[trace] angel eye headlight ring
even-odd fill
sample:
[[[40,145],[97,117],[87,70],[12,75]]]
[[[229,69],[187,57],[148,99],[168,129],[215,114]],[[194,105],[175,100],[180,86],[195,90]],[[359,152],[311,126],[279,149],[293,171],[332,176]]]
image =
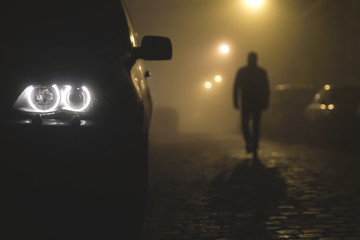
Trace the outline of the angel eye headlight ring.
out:
[[[65,85],[62,94],[62,101],[63,107],[64,109],[76,112],[81,112],[85,110],[90,106],[91,100],[91,96],[90,92],[86,86],[82,86],[81,88],[74,88],[68,85],[66,87]]]
[[[26,89],[27,95],[28,104],[36,111],[39,112],[49,112],[53,111],[57,109],[60,103],[61,98],[60,95],[60,91],[56,84],[51,85],[53,86],[30,86]]]
[[[51,85],[31,85],[25,88],[25,89],[20,95],[14,104],[14,108],[25,112],[40,113],[49,113],[54,112],[60,110],[65,110],[75,112],[87,112],[92,106],[93,99],[94,97],[92,92],[86,86],[78,87],[73,87],[69,85],[63,85],[59,87],[55,84]]]

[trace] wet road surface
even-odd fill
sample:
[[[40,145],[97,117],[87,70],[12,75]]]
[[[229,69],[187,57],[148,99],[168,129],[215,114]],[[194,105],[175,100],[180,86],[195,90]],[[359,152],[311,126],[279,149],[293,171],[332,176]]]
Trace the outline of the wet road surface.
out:
[[[261,140],[259,156],[261,162],[252,165],[251,156],[247,154],[240,134],[205,137],[185,136],[161,140],[155,137],[151,138],[149,174],[150,182],[148,208],[144,231],[144,240],[163,239],[209,239],[222,240],[245,239],[309,239],[332,240],[360,240],[360,155],[356,153],[341,152],[327,148],[312,147],[298,144],[289,144],[268,140]]]

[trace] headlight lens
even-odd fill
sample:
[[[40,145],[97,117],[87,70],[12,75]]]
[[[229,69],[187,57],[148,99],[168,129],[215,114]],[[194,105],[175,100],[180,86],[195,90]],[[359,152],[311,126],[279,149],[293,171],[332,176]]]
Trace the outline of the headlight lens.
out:
[[[60,101],[61,98],[59,88],[55,84],[51,86],[30,86],[25,90],[26,92],[27,97],[29,105],[36,111],[39,112],[49,112],[53,111],[58,108]]]
[[[91,102],[91,95],[87,87],[85,86],[80,87],[82,88],[74,88],[68,85],[64,87],[64,88],[62,96],[63,96],[63,108],[67,110],[79,112],[86,110],[89,106]]]
[[[15,108],[26,112],[47,113],[53,112],[61,109],[66,110],[77,112],[84,112],[88,111],[91,107],[93,100],[93,95],[90,91],[87,86],[77,87],[73,87],[69,85],[65,85],[59,87],[55,84],[51,85],[32,85],[27,87],[22,93],[17,100],[14,106]]]

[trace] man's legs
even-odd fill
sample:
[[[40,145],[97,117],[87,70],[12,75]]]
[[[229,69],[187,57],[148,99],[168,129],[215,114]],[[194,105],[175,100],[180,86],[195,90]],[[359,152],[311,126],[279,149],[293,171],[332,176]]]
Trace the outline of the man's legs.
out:
[[[260,135],[261,117],[261,111],[259,110],[252,112],[253,129],[252,134],[252,145],[253,149],[252,150],[254,155],[254,159],[257,159],[258,157],[257,153],[258,149]]]
[[[246,149],[247,153],[250,153],[251,151],[251,146],[252,140],[250,132],[250,112],[247,110],[242,109],[241,114],[241,121],[243,136],[246,143]]]

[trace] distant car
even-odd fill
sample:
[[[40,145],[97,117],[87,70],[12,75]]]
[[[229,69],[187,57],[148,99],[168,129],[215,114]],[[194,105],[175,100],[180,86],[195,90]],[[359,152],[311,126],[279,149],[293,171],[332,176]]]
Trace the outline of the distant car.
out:
[[[143,204],[146,198],[147,178],[148,133],[152,111],[152,101],[146,79],[146,69],[142,60],[168,60],[172,58],[171,42],[169,38],[157,36],[144,36],[140,44],[124,2],[117,0],[98,1],[90,0],[63,0],[58,2],[38,0],[10,2],[1,7],[8,12],[2,16],[3,24],[0,51],[1,80],[0,105],[2,113],[0,121],[2,161],[2,176],[7,178],[9,191],[21,195],[20,190],[27,191],[37,184],[45,184],[41,196],[45,198],[51,195],[51,179],[63,179],[68,182],[66,186],[78,193],[92,191],[104,194],[104,201],[112,204],[117,202],[116,198],[127,198],[129,202]],[[131,210],[132,218],[143,208],[139,206]],[[21,204],[16,206],[23,209]]]
[[[312,102],[306,107],[304,114],[305,121],[307,122],[309,127],[311,127],[311,131],[320,131],[327,132],[326,136],[330,136],[341,137],[342,134],[346,134],[358,131],[360,126],[360,117],[359,113],[360,103],[360,84],[351,84],[331,85],[327,84],[322,87],[315,95]]]
[[[273,87],[270,96],[270,106],[268,111],[264,113],[264,134],[272,138],[280,138],[288,140],[290,139],[295,140],[300,140],[304,137],[303,134],[304,133],[303,129],[304,121],[303,116],[305,107],[310,103],[315,92],[316,92],[311,84],[281,84]]]

